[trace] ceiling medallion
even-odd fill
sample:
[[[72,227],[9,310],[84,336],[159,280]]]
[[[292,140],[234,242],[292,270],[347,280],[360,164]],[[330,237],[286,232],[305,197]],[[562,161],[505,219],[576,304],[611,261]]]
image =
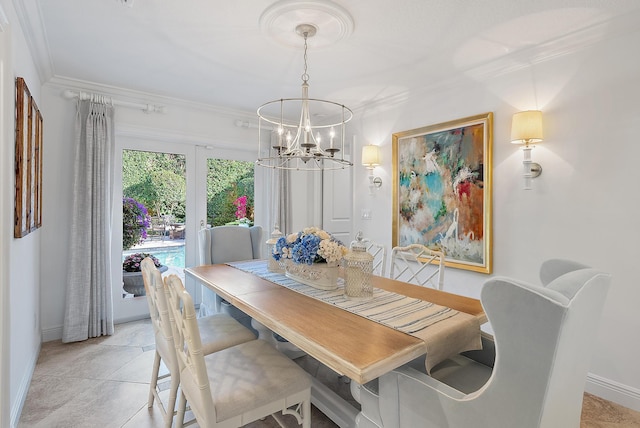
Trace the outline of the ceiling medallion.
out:
[[[311,23],[320,31],[309,44],[315,48],[320,48],[337,43],[351,35],[354,28],[354,21],[348,11],[341,6],[328,0],[303,1],[295,0],[281,0],[268,7],[259,18],[259,24],[262,32],[277,42],[283,45],[296,48],[300,46],[300,38],[296,34],[296,27],[301,23]]]

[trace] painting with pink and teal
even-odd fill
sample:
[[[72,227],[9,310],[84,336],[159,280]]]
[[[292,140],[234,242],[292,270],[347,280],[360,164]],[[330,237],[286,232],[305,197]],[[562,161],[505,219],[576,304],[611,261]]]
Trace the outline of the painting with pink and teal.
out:
[[[484,264],[484,143],[484,124],[475,124],[458,128],[427,134],[406,137],[398,139],[398,200],[399,204],[398,227],[398,245],[403,246],[415,243],[423,244],[432,249],[444,252],[448,259],[473,264]]]

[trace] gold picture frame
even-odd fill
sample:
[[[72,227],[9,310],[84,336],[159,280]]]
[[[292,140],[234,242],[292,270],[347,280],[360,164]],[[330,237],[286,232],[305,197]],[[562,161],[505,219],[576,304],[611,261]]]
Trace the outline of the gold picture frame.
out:
[[[43,119],[35,101],[32,96],[23,78],[19,77],[16,80],[16,107],[15,140],[15,199],[14,222],[14,237],[21,238],[40,227],[42,223],[42,152],[43,130]]]
[[[461,119],[401,132],[393,133],[393,221],[392,246],[404,246],[417,243],[446,254],[446,266],[489,274],[492,272],[492,160],[493,114],[490,112]]]

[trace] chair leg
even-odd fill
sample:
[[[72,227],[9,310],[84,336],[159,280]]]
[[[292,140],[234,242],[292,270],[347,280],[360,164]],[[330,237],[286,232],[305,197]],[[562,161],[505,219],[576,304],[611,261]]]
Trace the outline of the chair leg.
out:
[[[165,422],[166,428],[171,428],[175,411],[175,407],[177,398],[179,384],[180,384],[178,375],[171,376],[170,392],[169,399],[167,404],[165,418]]]
[[[175,423],[176,428],[182,428],[184,423],[184,419],[186,407],[186,397],[182,391],[181,391]]]
[[[152,371],[152,374],[149,394],[148,401],[148,408],[152,408],[153,406],[155,396],[154,393],[156,389],[157,385],[158,378],[161,359],[160,355],[156,350],[155,354],[154,363]]]
[[[303,428],[311,428],[311,399],[309,396],[309,399],[304,401],[303,406],[304,419],[303,422]]]

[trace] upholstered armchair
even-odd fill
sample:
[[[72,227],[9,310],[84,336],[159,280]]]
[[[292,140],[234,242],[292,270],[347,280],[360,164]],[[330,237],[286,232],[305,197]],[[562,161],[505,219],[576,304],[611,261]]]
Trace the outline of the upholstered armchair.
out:
[[[261,258],[262,236],[262,226],[247,227],[241,226],[217,226],[211,228],[201,229],[198,233],[199,255],[199,264],[215,264],[246,260],[257,259]],[[200,306],[200,316],[205,316],[220,312],[223,308],[222,299],[209,289],[202,285],[202,300]],[[240,317],[239,320],[245,325],[250,326],[250,317]],[[238,317],[238,310],[233,307],[226,308],[234,317]]]
[[[468,353],[445,361],[432,369],[430,377],[418,364],[408,364],[382,376],[378,380],[360,387],[352,386],[355,398],[362,404],[362,412],[358,415],[357,424],[358,428],[395,427],[499,428],[503,427],[536,428],[579,427],[584,390],[593,344],[610,281],[610,275],[572,261],[550,260],[542,264],[540,272],[542,287],[507,278],[494,278],[486,282],[481,292],[481,300],[494,331],[495,347],[495,363],[486,355],[494,349],[489,336],[484,337],[485,348],[482,352]]]

